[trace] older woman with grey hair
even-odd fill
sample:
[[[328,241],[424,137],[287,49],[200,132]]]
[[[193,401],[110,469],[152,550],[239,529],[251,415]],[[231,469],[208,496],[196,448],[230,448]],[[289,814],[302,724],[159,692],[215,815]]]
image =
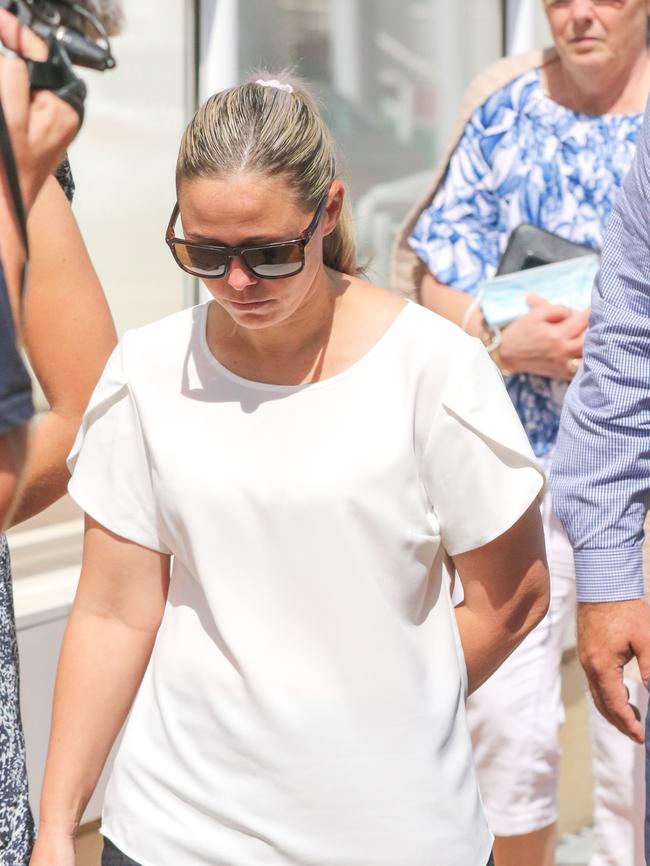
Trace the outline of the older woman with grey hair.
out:
[[[576,243],[600,247],[611,209],[633,157],[650,85],[650,58],[647,44],[648,0],[543,0],[555,46],[522,58],[507,58],[481,75],[471,87],[454,138],[430,189],[414,209],[404,227],[395,262],[394,286],[483,340],[506,376],[508,390],[538,458],[548,467],[552,459],[565,390],[580,361],[588,313],[530,298],[530,312],[496,333],[484,322],[478,295],[479,283],[494,276],[512,231],[522,223],[530,223]],[[497,841],[494,854],[501,866],[547,866],[554,861],[559,752],[558,735],[564,715],[560,695],[560,667],[564,637],[575,607],[574,570],[570,546],[547,496],[545,530],[553,588],[551,613],[491,680],[469,699],[468,711],[483,798]],[[594,753],[595,851],[590,866],[642,865],[642,812],[630,781],[635,749],[591,708]],[[639,682],[630,682],[630,690],[642,688]]]

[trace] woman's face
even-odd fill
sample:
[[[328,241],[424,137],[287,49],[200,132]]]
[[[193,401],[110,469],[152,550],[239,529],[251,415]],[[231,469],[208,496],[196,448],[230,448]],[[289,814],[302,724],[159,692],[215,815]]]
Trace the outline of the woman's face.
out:
[[[646,50],[648,17],[650,13],[650,0],[543,0],[546,12],[556,46],[563,61],[586,66],[604,66],[610,63],[620,64],[621,60],[636,60],[639,54]]]
[[[197,178],[180,182],[178,200],[184,236],[187,240],[234,247],[265,244],[299,238],[314,218],[313,208],[306,210],[297,203],[295,192],[281,176],[265,176],[244,173],[226,177]],[[308,304],[316,293],[323,290],[323,238],[336,227],[343,200],[343,186],[335,180],[331,187],[327,206],[311,239],[304,249],[305,263],[303,270],[295,276],[270,280],[256,277],[239,257],[231,259],[228,271],[222,278],[203,279],[204,284],[215,300],[228,314],[236,324],[248,329],[260,329],[283,323]]]

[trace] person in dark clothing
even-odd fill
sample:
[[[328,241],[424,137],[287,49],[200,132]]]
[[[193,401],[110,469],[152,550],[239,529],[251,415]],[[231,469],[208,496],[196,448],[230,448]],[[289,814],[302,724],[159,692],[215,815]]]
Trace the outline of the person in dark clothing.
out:
[[[33,415],[30,379],[17,349],[15,328],[10,306],[4,273],[0,264],[0,436],[27,423]]]

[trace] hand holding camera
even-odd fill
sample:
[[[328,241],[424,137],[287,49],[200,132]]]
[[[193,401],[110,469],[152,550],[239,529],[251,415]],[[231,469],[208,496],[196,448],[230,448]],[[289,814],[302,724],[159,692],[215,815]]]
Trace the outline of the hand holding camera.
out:
[[[0,100],[4,108],[26,208],[30,207],[45,177],[53,171],[82,122],[86,87],[73,70],[73,64],[101,70],[115,67],[107,31],[119,25],[119,11],[113,8],[112,15],[96,16],[96,2],[65,0],[0,0],[0,37],[7,62],[3,62]],[[3,146],[5,169],[12,159]],[[78,115],[75,119],[61,102],[66,103]]]
[[[0,59],[0,99],[15,160],[25,212],[29,211],[44,181],[56,168],[63,158],[67,147],[75,136],[81,124],[81,119],[76,109],[48,89],[31,90],[27,64],[22,57],[44,62],[48,54],[48,46],[43,40],[7,11],[0,9],[0,42],[16,56],[5,54]],[[3,199],[10,197],[5,160],[3,175]]]

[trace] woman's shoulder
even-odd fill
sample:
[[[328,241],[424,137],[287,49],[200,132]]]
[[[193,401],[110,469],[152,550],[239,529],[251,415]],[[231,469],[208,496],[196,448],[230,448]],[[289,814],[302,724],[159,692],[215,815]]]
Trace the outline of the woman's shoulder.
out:
[[[400,360],[410,368],[422,368],[442,372],[450,359],[458,360],[472,355],[480,345],[479,341],[469,336],[455,324],[418,303],[406,300],[400,295],[364,281],[358,281],[351,310],[352,321],[361,322],[375,334],[384,334],[391,330],[393,337],[391,344],[394,361]]]
[[[118,351],[126,373],[130,374],[149,373],[182,362],[186,355],[188,347],[205,312],[206,304],[200,304],[173,313],[163,318],[126,331],[118,343]]]
[[[526,111],[530,104],[539,101],[539,97],[544,95],[540,77],[540,67],[535,67],[520,74],[506,83],[487,98],[475,112],[474,118],[479,120],[483,129],[488,130],[492,127],[498,127],[500,131],[506,131],[503,127],[504,111],[516,115],[520,115]]]
[[[465,357],[469,358],[480,344],[478,340],[469,336],[457,325],[416,302],[406,300],[397,294],[371,284],[366,283],[365,288],[357,294],[354,316],[357,320],[372,324],[372,329],[378,333],[392,332],[393,338],[390,343],[392,348],[393,362],[405,365],[414,373],[419,369],[432,371],[436,374],[443,374],[450,360],[458,361]]]
[[[405,338],[412,346],[417,357],[428,366],[434,365],[439,369],[446,367],[448,362],[452,361],[456,363],[465,359],[470,360],[482,348],[479,340],[470,336],[457,325],[444,317],[415,302],[408,302],[405,312]]]

